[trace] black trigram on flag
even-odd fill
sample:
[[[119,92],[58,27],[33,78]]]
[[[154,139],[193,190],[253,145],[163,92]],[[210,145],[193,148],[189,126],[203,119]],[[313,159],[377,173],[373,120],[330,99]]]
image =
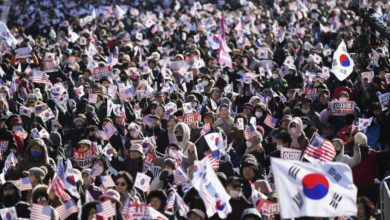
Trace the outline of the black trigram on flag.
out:
[[[303,200],[301,195],[299,194],[301,193],[296,193],[298,194],[294,196],[293,199],[293,200],[300,209],[303,207]]]
[[[337,209],[338,206],[340,201],[341,201],[343,197],[340,195],[336,193],[334,193],[332,200],[329,204],[331,206],[335,209]]]
[[[293,166],[291,166],[288,171],[289,175],[295,179],[297,178],[297,174],[299,173],[300,169],[300,168]]]

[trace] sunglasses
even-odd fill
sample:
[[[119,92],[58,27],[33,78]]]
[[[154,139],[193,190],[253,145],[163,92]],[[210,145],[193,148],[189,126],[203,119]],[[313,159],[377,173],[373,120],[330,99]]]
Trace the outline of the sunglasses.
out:
[[[119,186],[126,186],[126,183],[124,182],[116,182],[116,185]]]

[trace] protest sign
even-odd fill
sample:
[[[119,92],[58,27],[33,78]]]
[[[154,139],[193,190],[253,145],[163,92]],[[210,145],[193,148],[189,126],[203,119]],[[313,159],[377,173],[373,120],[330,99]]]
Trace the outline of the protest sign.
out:
[[[314,100],[318,97],[318,93],[317,88],[312,88],[309,87],[305,88],[305,97],[310,98],[308,99]]]
[[[194,113],[190,114],[187,114],[180,117],[179,116],[179,121],[183,122],[187,124],[189,124],[197,122],[201,120],[201,115],[198,113]]]
[[[16,55],[15,57],[16,59],[27,58],[32,57],[31,52],[31,47],[22,47],[24,48],[19,48],[15,50]]]
[[[93,161],[94,155],[94,149],[92,148],[86,151],[80,151],[76,149],[73,149],[73,155],[72,159],[73,159],[75,165],[83,168],[87,168],[91,166]]]
[[[331,102],[330,101],[329,106],[330,110],[333,116],[343,116],[349,114],[353,112],[355,107],[355,102],[351,101],[343,101],[335,100]]]
[[[55,54],[53,53],[46,53],[45,56],[44,60],[44,64],[43,68],[45,72],[53,72],[58,70],[58,68],[55,58]]]
[[[98,67],[94,68],[92,72],[92,77],[93,75],[94,79],[99,80],[103,77],[106,76],[111,76],[112,74],[112,66],[105,66],[103,67]]]
[[[382,94],[381,93],[378,97],[379,101],[381,105],[382,111],[388,110],[386,109],[388,108],[387,105],[389,103],[390,99],[390,92]]]
[[[282,159],[291,160],[299,160],[301,156],[301,151],[295,149],[282,147],[281,150],[281,157]]]

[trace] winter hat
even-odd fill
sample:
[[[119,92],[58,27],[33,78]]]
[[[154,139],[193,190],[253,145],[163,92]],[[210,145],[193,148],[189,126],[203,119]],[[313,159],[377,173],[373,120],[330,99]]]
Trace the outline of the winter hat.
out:
[[[109,199],[117,203],[121,208],[122,204],[120,201],[120,196],[119,192],[113,189],[108,189],[104,194],[99,197],[100,202],[101,201],[105,199]]]

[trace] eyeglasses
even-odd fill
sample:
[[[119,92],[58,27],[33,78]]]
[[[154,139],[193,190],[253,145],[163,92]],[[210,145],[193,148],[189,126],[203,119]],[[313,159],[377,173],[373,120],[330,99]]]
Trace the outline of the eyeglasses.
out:
[[[124,182],[116,182],[116,185],[119,186],[126,186],[126,183]]]

